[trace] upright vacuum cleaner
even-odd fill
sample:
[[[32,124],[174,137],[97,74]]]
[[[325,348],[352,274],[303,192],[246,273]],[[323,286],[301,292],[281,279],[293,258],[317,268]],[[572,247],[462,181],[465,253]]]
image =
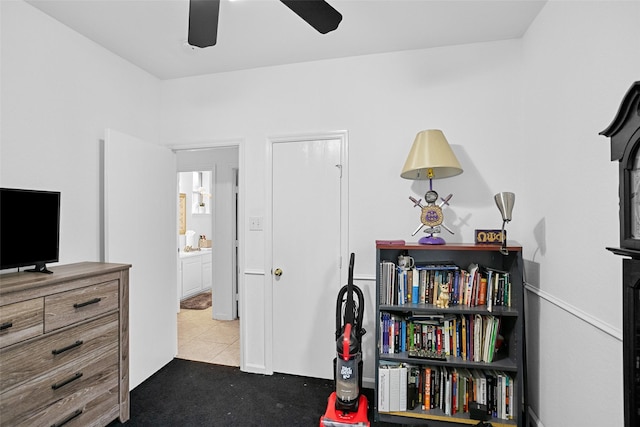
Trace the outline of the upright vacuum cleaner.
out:
[[[353,284],[353,270],[355,254],[351,252],[347,285],[343,286],[338,294],[336,312],[336,332],[335,332],[337,356],[334,360],[334,380],[336,389],[329,397],[326,411],[320,420],[320,427],[347,427],[352,426],[369,427],[368,414],[368,400],[362,392],[362,371],[363,367],[361,345],[362,337],[366,332],[362,325],[364,310],[364,298],[361,290]]]

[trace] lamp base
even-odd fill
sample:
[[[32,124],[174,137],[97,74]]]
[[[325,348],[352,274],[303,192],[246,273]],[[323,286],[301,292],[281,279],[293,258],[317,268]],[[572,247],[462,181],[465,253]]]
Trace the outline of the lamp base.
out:
[[[440,237],[434,236],[427,236],[420,238],[418,242],[419,244],[430,245],[441,245],[446,243],[444,239]]]

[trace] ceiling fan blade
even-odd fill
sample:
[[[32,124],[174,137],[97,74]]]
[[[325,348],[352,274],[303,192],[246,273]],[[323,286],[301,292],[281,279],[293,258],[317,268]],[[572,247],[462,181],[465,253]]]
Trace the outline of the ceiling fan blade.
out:
[[[220,0],[190,0],[189,7],[189,18],[188,41],[190,45],[202,48],[215,45],[217,41],[217,33],[219,12]]]
[[[338,28],[338,26],[342,19],[342,15],[324,0],[281,0],[281,2],[291,9],[295,13],[319,32],[325,34]]]

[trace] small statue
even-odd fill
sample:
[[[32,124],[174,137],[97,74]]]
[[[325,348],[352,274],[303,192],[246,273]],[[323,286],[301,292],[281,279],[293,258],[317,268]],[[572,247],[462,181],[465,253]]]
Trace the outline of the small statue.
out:
[[[421,204],[421,200],[417,200],[410,196],[409,199],[414,203],[414,207],[421,207],[421,223],[417,229],[412,234],[412,236],[416,235],[423,227],[426,227],[424,231],[428,236],[422,237],[419,241],[420,244],[445,244],[445,239],[434,235],[440,233],[442,227],[452,234],[455,233],[443,223],[443,218],[442,206],[447,205],[453,194],[441,199],[441,203],[435,205],[439,197],[437,191],[429,190],[425,195],[425,199],[426,205]]]
[[[448,308],[449,306],[449,287],[448,283],[441,283],[440,286],[439,293],[438,297],[436,301],[436,306],[440,308]]]

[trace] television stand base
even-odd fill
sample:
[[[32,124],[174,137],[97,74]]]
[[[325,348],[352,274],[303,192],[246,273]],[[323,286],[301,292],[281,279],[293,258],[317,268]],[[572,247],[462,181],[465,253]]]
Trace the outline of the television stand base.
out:
[[[23,270],[26,272],[44,273],[47,274],[53,274],[53,271],[49,270],[46,266],[45,263],[36,263],[33,269]]]

